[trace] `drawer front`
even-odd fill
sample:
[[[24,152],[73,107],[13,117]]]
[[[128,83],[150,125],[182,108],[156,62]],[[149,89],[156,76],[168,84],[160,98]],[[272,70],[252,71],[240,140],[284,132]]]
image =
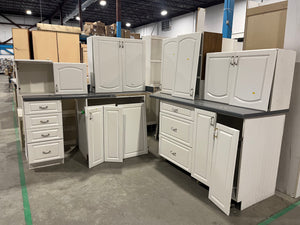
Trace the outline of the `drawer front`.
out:
[[[29,115],[25,116],[25,118],[26,130],[38,128],[42,128],[53,127],[62,126],[62,115],[59,113],[55,114],[37,115]]]
[[[52,113],[61,112],[61,101],[57,100],[59,101],[44,101],[24,102],[24,106],[25,114],[35,114],[48,113]]]
[[[192,147],[193,137],[193,123],[190,121],[185,120],[174,117],[171,116],[167,114],[161,113],[160,116],[160,133],[176,140],[177,141],[190,147]]]
[[[194,120],[194,109],[192,108],[187,107],[183,106],[180,106],[176,104],[167,103],[165,102],[161,102],[160,105],[160,110],[163,112],[170,113],[171,115],[175,115],[186,119],[193,120]]]
[[[59,127],[55,128],[43,129],[27,130],[26,134],[27,142],[28,143],[44,141],[48,141],[52,140],[61,139],[63,138],[63,132],[62,127]]]
[[[42,162],[49,161],[57,159],[61,159],[64,157],[64,153],[63,140],[58,140],[56,141],[52,141],[36,143],[28,144],[28,154],[29,164]]]
[[[159,147],[159,154],[163,157],[177,165],[187,171],[190,171],[191,159],[191,149],[186,147],[181,146],[180,144],[167,138],[163,136],[160,136]]]

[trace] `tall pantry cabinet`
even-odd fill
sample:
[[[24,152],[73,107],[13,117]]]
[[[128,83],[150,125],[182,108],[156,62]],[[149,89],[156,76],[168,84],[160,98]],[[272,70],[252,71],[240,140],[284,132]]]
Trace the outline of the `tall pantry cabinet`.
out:
[[[106,92],[138,91],[143,91],[145,87],[144,66],[144,46],[142,40],[136,40],[107,37],[98,37],[94,36],[87,39],[88,51],[88,58],[89,70],[91,81],[92,90],[97,93]]]

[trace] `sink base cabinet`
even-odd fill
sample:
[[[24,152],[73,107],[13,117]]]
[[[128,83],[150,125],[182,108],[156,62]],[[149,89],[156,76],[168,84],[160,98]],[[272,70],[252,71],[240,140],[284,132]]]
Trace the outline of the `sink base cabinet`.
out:
[[[231,199],[241,203],[242,210],[275,194],[277,174],[285,117],[283,114],[262,117],[243,119],[219,114],[209,111],[202,110],[162,101],[161,106],[159,152],[161,156],[187,171],[191,173],[191,176],[209,187],[209,199],[217,205],[225,214],[229,215],[230,211]],[[178,126],[180,122],[184,122],[193,126],[193,132],[189,133],[188,137],[192,136],[191,145],[187,138],[180,133],[184,126]]]

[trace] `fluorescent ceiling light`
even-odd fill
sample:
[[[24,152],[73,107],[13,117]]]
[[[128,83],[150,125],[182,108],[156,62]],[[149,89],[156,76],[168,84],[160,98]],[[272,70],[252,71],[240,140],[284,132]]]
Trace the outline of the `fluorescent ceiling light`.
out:
[[[131,25],[131,24],[127,22],[126,25],[126,27],[130,27]]]
[[[101,6],[106,6],[107,2],[105,0],[101,0],[100,3]]]
[[[161,15],[164,16],[168,14],[169,13],[165,10],[163,10],[162,12],[161,10]]]
[[[79,15],[78,17],[77,15],[76,20],[78,20],[79,22],[80,18]]]
[[[30,10],[26,10],[26,14],[31,15],[32,13],[32,11]]]

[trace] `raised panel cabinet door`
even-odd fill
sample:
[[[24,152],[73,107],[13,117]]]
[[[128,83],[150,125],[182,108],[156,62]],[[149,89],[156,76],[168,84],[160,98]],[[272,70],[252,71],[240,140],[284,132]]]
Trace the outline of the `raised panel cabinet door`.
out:
[[[274,74],[277,51],[275,48],[271,50],[262,50],[250,51],[238,52],[235,59],[235,63],[237,68],[237,72],[234,81],[234,86],[232,94],[230,100],[230,104],[243,107],[267,111],[268,107]]]
[[[194,134],[194,149],[193,153],[192,166],[191,175],[196,179],[208,186],[209,186],[209,181],[211,169],[211,164],[213,148],[214,138],[215,123],[217,115],[215,113],[198,109],[197,108],[195,113]]]
[[[123,41],[122,42],[122,52],[123,58],[122,62],[123,68],[123,91],[143,91],[145,88],[145,72],[144,49],[144,45],[142,40],[125,40]]]
[[[99,37],[95,37],[93,41],[94,50],[93,48],[94,56],[94,62],[93,60],[94,66],[95,90],[97,93],[104,92],[122,92],[121,59],[121,41],[116,38]]]
[[[177,53],[178,47],[177,38],[167,38],[169,39],[164,39],[162,42],[162,55],[161,76],[161,82],[162,88],[161,86],[162,92],[161,90],[162,93],[171,94],[173,89],[174,82],[176,69],[177,57]]]
[[[174,96],[189,99],[194,99],[198,68],[200,50],[201,34],[199,33],[191,33],[193,34],[182,35],[177,37],[178,44],[177,61],[174,84],[172,94]]]
[[[235,68],[233,64],[234,53],[229,54],[227,53],[207,53],[206,67],[205,88],[205,92],[204,96],[205,100],[207,100],[224,103],[229,103],[231,88],[232,88],[231,81],[233,76],[235,72]]]
[[[88,154],[88,158],[89,168],[91,168],[103,162],[104,162],[104,135],[103,131],[104,127],[103,118],[103,107],[101,106],[93,106],[89,107],[85,107],[86,124],[87,136]]]
[[[124,158],[128,158],[148,153],[147,146],[147,139],[146,122],[145,107],[144,103],[139,103],[137,104],[128,104],[118,106],[122,109],[123,121],[123,136],[124,144],[123,146]]]
[[[86,70],[86,66],[85,64],[77,63],[54,63],[53,66],[54,77],[55,83],[55,93],[58,94],[83,94],[87,93],[87,85]]]
[[[104,145],[105,161],[112,162],[122,162],[123,160],[123,121],[122,112],[121,108],[120,108],[116,106],[104,106]]]
[[[233,185],[235,169],[236,159],[238,147],[239,131],[235,129],[219,124],[217,124],[216,127],[212,161],[209,190],[209,199],[222,210],[225,214],[230,215],[230,209]]]

